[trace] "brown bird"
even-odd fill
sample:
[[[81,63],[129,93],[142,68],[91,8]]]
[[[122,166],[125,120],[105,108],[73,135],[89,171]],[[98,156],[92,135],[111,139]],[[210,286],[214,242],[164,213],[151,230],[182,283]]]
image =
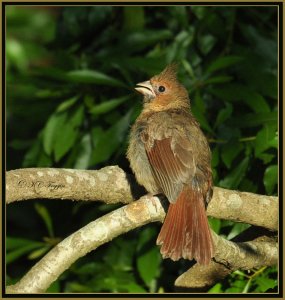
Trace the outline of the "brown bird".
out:
[[[190,109],[190,102],[187,90],[177,79],[176,72],[176,65],[171,64],[159,74],[144,82],[137,85],[136,90],[144,95],[144,108],[131,129],[130,140],[127,155],[138,182],[145,187],[147,191],[155,195],[162,193],[168,198],[170,205],[156,243],[161,246],[160,252],[164,258],[169,258],[175,261],[181,258],[192,260],[194,258],[199,264],[208,264],[213,256],[214,248],[206,214],[205,207],[210,200],[212,192],[211,154],[208,143]]]

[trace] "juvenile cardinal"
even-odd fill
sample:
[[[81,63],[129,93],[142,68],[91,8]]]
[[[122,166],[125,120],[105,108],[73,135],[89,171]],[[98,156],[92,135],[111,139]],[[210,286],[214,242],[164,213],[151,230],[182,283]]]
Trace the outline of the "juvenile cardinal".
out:
[[[156,243],[161,246],[160,252],[164,258],[169,258],[175,261],[181,258],[192,260],[194,258],[199,264],[208,264],[214,254],[214,248],[205,208],[212,195],[211,153],[208,143],[191,111],[188,93],[184,86],[177,80],[176,71],[176,65],[172,64],[167,67],[160,74],[153,77],[148,81],[137,84],[136,90],[143,94],[143,109],[131,130],[129,147],[127,153],[130,164],[138,182],[145,187],[147,191],[155,195],[163,193],[170,202],[169,208]]]
[[[188,93],[184,86],[178,81],[176,74],[176,65],[171,64],[159,74],[144,82],[137,84],[136,90],[143,94],[143,110],[132,127],[127,155],[138,182],[145,187],[147,191],[153,194],[164,194],[170,202],[169,208],[156,243],[161,246],[160,252],[164,258],[169,258],[175,261],[181,258],[192,260],[194,258],[199,264],[208,264],[213,256],[214,252],[214,247],[207,219],[205,208],[211,197],[212,191],[211,153],[207,141],[194,117],[191,112]]]

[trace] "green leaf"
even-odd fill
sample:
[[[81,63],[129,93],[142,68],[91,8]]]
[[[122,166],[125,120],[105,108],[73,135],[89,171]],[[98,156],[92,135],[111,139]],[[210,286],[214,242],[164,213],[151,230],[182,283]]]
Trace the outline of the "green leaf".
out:
[[[246,104],[254,111],[258,113],[269,112],[270,112],[270,108],[264,97],[257,93],[248,90],[248,91],[245,92],[244,95],[243,99]]]
[[[146,293],[146,290],[142,287],[141,286],[134,282],[130,282],[130,283],[123,285],[125,286],[123,287],[127,289],[129,293]]]
[[[105,252],[103,259],[104,263],[111,268],[110,276],[112,275],[111,273],[116,272],[120,273],[124,272],[131,271],[133,267],[133,261],[135,250],[135,241],[128,241],[121,238],[115,241],[114,240],[112,247],[108,248],[107,252]]]
[[[279,144],[278,136],[278,132],[276,132],[275,137],[271,140],[268,142],[268,146],[269,145],[273,148],[279,149],[278,148],[278,142]]]
[[[278,285],[278,281],[276,279],[266,278],[262,276],[257,276],[255,279],[256,284],[258,284],[259,291],[262,293],[264,293],[270,289],[274,289]]]
[[[272,147],[272,143],[274,146],[274,144],[276,137],[277,128],[277,124],[265,124],[261,130],[258,133],[255,140],[255,156],[258,157],[266,150]]]
[[[13,38],[9,37],[11,38],[7,38],[6,43],[6,58],[8,61],[8,63],[14,64],[19,70],[20,71],[25,72],[28,66],[28,54],[22,43],[17,39]]]
[[[276,165],[272,165],[268,167],[267,167],[265,171],[263,180],[266,191],[269,195],[273,193],[274,189],[278,182],[278,166]]]
[[[33,251],[28,255],[28,259],[33,260],[38,258],[44,255],[51,247],[49,246],[45,246],[39,249],[37,249]]]
[[[223,292],[222,288],[222,284],[220,283],[215,284],[212,288],[211,287],[208,291],[208,293],[218,293],[216,294],[221,293]]]
[[[112,110],[118,106],[122,103],[131,98],[129,97],[131,96],[126,96],[118,98],[117,98],[106,101],[103,102],[92,107],[89,111],[90,113],[94,115],[98,115],[106,113]]]
[[[233,77],[231,76],[215,76],[205,80],[204,82],[205,86],[207,84],[213,84],[224,83],[232,81]]]
[[[152,228],[147,228],[143,231],[142,231],[139,237],[137,252],[138,251],[137,265],[139,273],[141,277],[147,286],[150,287],[153,280],[158,276],[159,272],[159,268],[161,261],[161,256],[158,247],[154,244],[153,238],[156,233]]]
[[[12,252],[7,253],[6,258],[6,263],[9,264],[13,262],[19,258],[27,253],[28,253],[35,248],[39,247],[38,246],[32,245],[26,245],[28,246],[24,246],[15,250],[10,251]]]
[[[44,243],[41,243],[27,240],[28,244],[26,244],[16,248],[12,248],[14,249],[10,251],[9,250],[6,256],[6,263],[8,264],[13,262],[19,258],[20,257],[30,252],[31,250],[36,249],[40,247],[43,247]],[[22,240],[23,242],[23,239]],[[10,248],[11,250],[11,247]]]
[[[209,224],[211,228],[215,233],[219,234],[221,227],[222,227],[221,220],[211,217],[208,218]]]
[[[36,140],[35,140],[30,148],[26,153],[23,160],[22,167],[33,167],[37,166],[44,167],[50,167],[52,164],[51,158],[49,157],[43,149],[42,144],[43,130],[38,136]]]
[[[239,234],[250,227],[250,225],[249,224],[239,223],[235,223],[232,227],[230,232],[227,237],[228,240],[231,240],[232,239]]]
[[[66,110],[72,106],[79,98],[79,96],[74,96],[76,97],[73,97],[61,103],[57,108],[56,112],[61,112]]]
[[[160,253],[157,247],[153,246],[147,251],[143,254],[138,257],[137,262],[138,270],[141,277],[147,286],[150,287],[153,280],[158,276],[159,272],[159,267],[161,260]]]
[[[122,142],[126,135],[126,133],[129,128],[131,114],[133,110],[129,110],[127,114],[123,117],[109,129],[103,133],[101,129],[92,134],[92,138],[95,145],[92,155],[90,163],[92,165],[105,161],[110,158],[110,157]]]
[[[33,245],[36,247],[40,247],[45,245],[45,243],[41,242],[33,241],[28,239],[18,238],[11,237],[7,237],[6,240],[6,250],[8,251],[19,248],[29,245]]]
[[[233,110],[233,105],[230,103],[225,102],[226,107],[220,110],[217,117],[214,127],[215,128],[226,121],[228,119],[229,119],[232,114]]]
[[[184,59],[181,61],[184,68],[189,75],[192,79],[195,79],[195,74],[192,66],[190,62]]]
[[[92,152],[91,134],[85,134],[82,138],[80,142],[78,153],[76,156],[76,160],[74,164],[74,168],[77,169],[86,169],[89,167],[89,163]]]
[[[35,208],[38,214],[40,215],[44,222],[50,237],[53,237],[54,235],[53,227],[52,223],[52,219],[49,213],[49,212],[45,206],[38,203],[36,203],[35,206]]]
[[[192,42],[194,38],[194,27],[190,27],[186,30],[182,30],[177,34],[176,35],[174,41],[169,46],[167,51],[166,60],[167,62],[171,62],[177,60],[178,61],[185,59],[187,53],[189,48],[189,46]]]
[[[42,77],[52,79],[58,81],[68,81],[69,79],[65,72],[62,69],[53,67],[46,67],[44,68],[40,68],[36,70],[34,75],[38,77]]]
[[[212,168],[214,168],[218,166],[219,162],[219,151],[218,147],[215,147],[212,151],[212,158],[211,162]]]
[[[226,289],[224,292],[229,293],[242,293],[243,290],[245,286],[245,281],[244,279],[242,280],[236,280],[234,281],[232,286]]]
[[[236,168],[233,169],[224,179],[220,181],[219,185],[224,188],[233,189],[234,189],[238,188],[239,184],[245,175],[248,167],[249,161],[249,157],[245,157]]]
[[[237,141],[234,141],[221,146],[221,157],[228,169],[231,167],[232,162],[238,155],[243,149],[243,145],[241,143]]]
[[[66,123],[67,114],[68,113],[65,112],[61,113],[55,113],[50,116],[43,131],[43,144],[44,150],[48,155],[52,155],[51,154],[54,149],[55,141],[58,134],[59,129],[61,129],[64,124]],[[62,131],[60,130],[61,134],[62,134]]]
[[[204,55],[208,54],[212,49],[216,43],[217,41],[216,37],[210,34],[206,34],[204,35],[199,37],[198,40],[198,44],[201,51]]]
[[[201,6],[191,6],[191,10],[194,14],[199,20],[203,19],[206,16],[207,12],[207,7]]]
[[[202,128],[209,132],[213,133],[213,130],[210,125],[206,117],[205,110],[206,112],[204,101],[201,96],[199,90],[195,93],[194,101],[192,104],[191,109],[193,113],[193,114],[197,119]]]
[[[151,29],[153,30],[144,30],[135,32],[128,35],[124,33],[122,33],[124,42],[120,49],[118,50],[125,51],[125,53],[132,53],[136,51],[142,50],[150,46],[165,40],[172,38],[173,35],[171,31],[171,30],[166,29],[158,30]]]
[[[38,167],[49,167],[53,166],[53,163],[51,157],[50,157],[43,151],[42,147],[40,147],[40,151],[38,156],[36,160],[36,164],[34,164],[30,165],[34,167],[36,165]]]
[[[246,283],[246,284],[243,289],[242,292],[243,293],[248,293],[249,289],[251,285],[252,280],[250,278]]]
[[[84,69],[82,70],[78,70],[70,71],[66,74],[69,81],[77,83],[96,84],[112,86],[119,87],[125,87],[124,83],[112,77],[100,72],[92,70]]]
[[[277,156],[273,154],[264,153],[262,153],[258,155],[258,158],[262,160],[264,164],[268,164]]]
[[[71,116],[70,118],[66,117],[66,122],[60,127],[60,131],[58,127],[58,129],[56,133],[54,143],[54,147],[55,161],[59,161],[71,148],[74,144],[78,136],[79,131],[79,127],[82,123],[84,115],[84,108],[85,107],[81,106],[79,108],[75,110]]]
[[[210,74],[218,70],[224,69],[228,67],[236,64],[242,61],[243,59],[243,57],[239,56],[223,56],[213,61],[206,70],[205,73]]]

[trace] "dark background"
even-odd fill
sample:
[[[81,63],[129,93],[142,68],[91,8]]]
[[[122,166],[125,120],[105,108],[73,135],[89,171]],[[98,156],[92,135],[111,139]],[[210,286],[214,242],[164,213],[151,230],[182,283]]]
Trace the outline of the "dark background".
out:
[[[134,92],[134,84],[148,79],[173,61],[179,62],[179,78],[189,91],[192,109],[210,143],[213,155],[212,164],[215,186],[270,195],[277,195],[277,150],[278,144],[277,121],[278,109],[277,94],[277,6],[271,6],[229,6],[115,7],[109,6],[43,7],[19,7],[11,5],[6,7],[7,129],[7,169],[35,167],[50,167],[84,169],[97,169],[109,165],[118,165],[131,174],[125,155],[127,145],[129,128],[141,110],[142,98]],[[177,276],[187,269],[186,261],[173,262],[161,259],[155,240],[161,224],[150,224],[122,236],[103,246],[77,261],[50,287],[49,292],[174,292],[173,283]],[[56,243],[89,222],[119,206],[94,203],[38,200],[12,204],[7,207],[7,276],[9,284],[17,281]],[[248,272],[236,271],[224,281],[215,285],[209,292],[277,292],[277,269],[273,267]],[[249,225],[210,218],[212,229],[230,240]]]

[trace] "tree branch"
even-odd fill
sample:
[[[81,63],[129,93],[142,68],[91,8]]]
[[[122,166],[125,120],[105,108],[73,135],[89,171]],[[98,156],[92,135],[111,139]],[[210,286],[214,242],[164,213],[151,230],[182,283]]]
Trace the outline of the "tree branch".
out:
[[[60,169],[21,169],[7,172],[6,184],[7,204],[14,201],[40,198],[51,199],[100,200],[109,203],[130,203],[92,222],[71,235],[57,245],[22,278],[17,284],[7,287],[7,293],[40,293],[45,291],[50,285],[54,281],[79,258],[103,244],[124,233],[148,223],[158,221],[162,222],[166,214],[159,198],[149,195],[142,196],[139,201],[131,202],[143,193],[143,189],[135,183],[131,176],[127,176],[122,169],[116,166],[110,166],[97,171],[91,171]],[[175,283],[177,287],[189,288],[193,290],[208,288],[220,279],[237,269],[250,269],[277,264],[278,257],[277,242],[264,236],[251,241],[235,243],[224,239],[212,232],[216,250],[214,259],[209,266],[195,265],[177,279]],[[278,198],[243,192],[233,191],[215,187],[212,199],[207,209],[208,216],[247,223],[276,231],[278,227]]]
[[[59,243],[32,268],[19,282],[14,285],[7,287],[7,293],[43,293],[50,285],[54,281],[78,259],[101,245],[110,241],[116,237],[131,230],[151,222],[160,221],[164,219],[165,213],[159,199],[146,194],[139,200],[116,210],[90,223],[74,233]]]
[[[97,200],[103,201],[106,203],[129,203],[143,195],[143,189],[135,183],[131,176],[126,175],[124,171],[117,166],[110,166],[95,171],[66,169],[44,168],[19,169],[7,172],[6,185],[6,201],[9,203],[16,201],[41,198],[48,199],[66,199],[92,201]],[[278,229],[278,197],[259,195],[251,193],[228,190],[215,187],[212,199],[207,209],[207,214],[212,217],[246,223],[266,228],[273,231]]]
[[[6,203],[23,200],[44,198],[45,199],[67,199],[88,201],[97,200],[101,200],[109,204],[114,203],[128,203],[133,201],[133,197],[130,184],[130,180],[124,171],[117,166],[110,166],[94,171],[86,170],[63,169],[49,168],[32,168],[12,170],[7,172],[6,181]]]
[[[243,192],[215,187],[212,199],[209,204],[207,210],[208,215],[216,218],[230,220],[237,222],[241,222],[266,228],[273,231],[278,231],[278,197],[254,194],[247,192]]]
[[[122,207],[88,224],[62,241],[56,246],[24,276],[19,282],[14,285],[7,287],[7,293],[43,293],[50,285],[55,280],[78,259],[103,244],[124,233],[136,228],[152,222],[158,221],[162,222],[165,216],[165,212],[159,198],[147,195],[137,201]],[[244,243],[235,243],[228,241],[212,232],[214,242],[216,251],[214,260],[222,264],[221,269],[226,275],[234,269],[251,269],[256,267],[273,265],[277,263],[278,257],[277,242],[263,240]],[[195,273],[198,269],[198,274],[204,274],[204,284],[214,283],[212,280],[221,278],[221,271],[217,272],[212,267],[217,265],[213,261],[209,267],[194,265],[194,267],[178,278],[175,284],[178,286],[193,286],[193,281],[196,286],[201,284]],[[218,276],[208,280],[209,273]]]
[[[275,239],[266,236],[260,237],[250,242],[236,243],[228,241],[218,236],[212,231],[215,241],[216,252],[214,260],[210,264],[209,266],[205,266],[196,264],[191,268],[176,279],[175,284],[178,287],[187,287],[188,291],[200,291],[207,290],[217,282],[223,279],[231,273],[237,270],[251,270],[256,268],[260,268],[264,266],[272,266],[278,264],[278,245]]]

